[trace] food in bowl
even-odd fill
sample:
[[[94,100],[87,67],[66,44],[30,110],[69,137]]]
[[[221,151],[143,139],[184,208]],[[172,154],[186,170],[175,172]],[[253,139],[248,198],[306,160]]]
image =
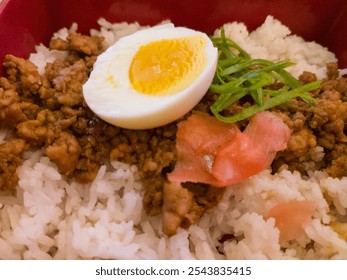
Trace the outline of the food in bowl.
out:
[[[113,24],[100,19],[101,30],[91,30],[91,36],[77,34],[77,25],[59,31],[53,37],[48,48],[40,44],[27,61],[9,54],[4,61],[6,75],[1,80],[1,130],[2,178],[0,247],[3,259],[195,259],[309,259],[346,258],[347,253],[345,213],[347,206],[346,162],[344,156],[345,143],[344,128],[346,81],[340,74],[335,56],[324,47],[291,34],[289,29],[270,16],[256,31],[249,32],[244,24],[235,22],[224,25],[225,37],[235,41],[241,52],[245,52],[253,59],[261,59],[274,62],[288,60],[295,64],[279,71],[292,82],[298,78],[301,85],[313,84],[315,89],[303,99],[295,98],[260,114],[260,122],[255,119],[258,113],[232,124],[221,122],[209,110],[219,96],[210,90],[191,112],[164,126],[142,130],[123,129],[107,123],[98,118],[86,104],[82,92],[99,54],[122,37],[145,27],[135,24]],[[225,131],[233,131],[229,141],[252,134],[252,146],[259,142],[253,129],[272,121],[284,131],[285,143],[277,149],[271,148],[271,162],[251,177],[219,187],[214,183],[193,180],[168,182],[167,175],[172,173],[180,159],[177,137],[180,131],[189,138],[191,117],[202,119],[202,127],[198,132],[204,131],[206,122],[212,125],[203,136],[211,143],[210,131],[216,129],[224,142]],[[254,105],[250,96],[245,96],[217,113],[223,115],[235,115]],[[274,91],[289,90],[281,80],[256,89],[266,92],[262,105]],[[216,175],[207,168],[216,163],[214,153],[201,154],[199,149],[198,161],[204,158],[203,169],[207,176]],[[223,152],[232,148],[224,143],[219,147]],[[245,157],[241,154],[235,158],[242,163]],[[268,139],[277,140],[276,130]],[[217,172],[217,179],[229,173]],[[233,80],[237,76],[233,73],[227,78]],[[314,98],[315,105],[309,104],[310,98]],[[213,35],[221,37],[220,29]],[[247,67],[246,71],[260,69]],[[261,130],[274,127],[265,125]]]

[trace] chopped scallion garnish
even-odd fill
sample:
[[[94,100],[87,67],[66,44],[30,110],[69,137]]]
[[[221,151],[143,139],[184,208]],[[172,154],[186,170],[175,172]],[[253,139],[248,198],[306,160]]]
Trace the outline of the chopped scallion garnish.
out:
[[[320,87],[321,81],[316,81],[303,85],[285,69],[294,64],[289,61],[272,62],[264,59],[252,59],[248,53],[230,39],[225,37],[224,29],[222,27],[221,32],[221,37],[211,37],[212,41],[219,51],[218,63],[216,73],[213,82],[210,87],[210,91],[219,95],[211,108],[214,115],[223,122],[233,123],[250,117],[259,112],[280,105],[298,97],[311,105],[315,105],[315,99],[307,93]],[[248,95],[254,100],[254,104],[234,115],[228,116],[224,116],[220,113],[229,106]],[[278,90],[270,90],[270,86],[276,83],[281,83],[282,87]]]

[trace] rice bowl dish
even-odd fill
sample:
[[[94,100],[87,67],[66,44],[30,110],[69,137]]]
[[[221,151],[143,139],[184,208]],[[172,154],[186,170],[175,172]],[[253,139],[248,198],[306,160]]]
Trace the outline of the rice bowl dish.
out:
[[[23,161],[16,169],[18,180],[14,191],[0,190],[0,259],[218,259],[347,259],[347,231],[346,220],[347,198],[347,178],[341,175],[333,177],[319,165],[325,155],[325,149],[318,144],[309,149],[309,155],[301,160],[306,172],[302,174],[287,164],[280,165],[276,171],[269,168],[248,179],[226,187],[217,203],[209,209],[194,223],[185,228],[179,227],[176,233],[170,236],[164,233],[162,213],[148,214],[144,205],[145,188],[140,166],[120,161],[121,157],[111,157],[99,167],[92,182],[81,183],[59,172],[56,163],[50,159],[42,148],[23,151]],[[326,48],[314,42],[308,42],[293,33],[278,20],[268,16],[264,23],[251,33],[243,23],[235,22],[224,24],[225,36],[232,39],[252,57],[272,61],[289,60],[295,63],[287,69],[293,76],[298,77],[305,71],[314,73],[318,79],[326,79],[328,75],[326,64],[338,62],[335,55]],[[292,200],[303,201],[314,201],[315,207],[313,214],[303,228],[302,234],[288,241],[282,241],[275,219],[267,216],[269,212],[276,204]],[[100,29],[91,29],[91,36],[101,36],[105,39],[100,43],[104,50],[124,36],[145,28],[136,23],[112,23],[100,18]],[[47,63],[69,59],[68,51],[54,50],[40,44],[29,59],[37,67],[39,74],[44,75]],[[69,33],[79,32],[75,23],[69,29],[65,28],[54,34],[53,38],[65,40]],[[0,133],[0,145],[14,136],[14,131],[2,126]],[[220,36],[220,30],[216,30],[214,36]]]

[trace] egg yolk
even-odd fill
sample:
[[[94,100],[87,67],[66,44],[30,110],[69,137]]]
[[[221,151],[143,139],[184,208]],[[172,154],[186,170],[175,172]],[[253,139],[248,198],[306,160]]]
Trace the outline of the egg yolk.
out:
[[[140,47],[133,59],[129,71],[129,76],[132,87],[137,91],[143,94],[154,95],[168,95],[173,94],[182,90],[189,86],[202,72],[207,62],[205,50],[205,39],[201,36],[193,36],[180,38],[155,41],[147,44]]]

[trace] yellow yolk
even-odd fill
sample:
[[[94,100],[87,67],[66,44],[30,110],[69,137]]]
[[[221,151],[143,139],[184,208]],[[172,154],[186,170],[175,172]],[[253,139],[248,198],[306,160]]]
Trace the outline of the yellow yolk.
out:
[[[137,91],[144,94],[153,95],[169,95],[180,91],[188,87],[201,73],[205,67],[207,62],[207,58],[205,52],[205,40],[201,35],[156,41],[147,44],[140,47],[133,59],[129,71],[129,77],[132,87]]]

